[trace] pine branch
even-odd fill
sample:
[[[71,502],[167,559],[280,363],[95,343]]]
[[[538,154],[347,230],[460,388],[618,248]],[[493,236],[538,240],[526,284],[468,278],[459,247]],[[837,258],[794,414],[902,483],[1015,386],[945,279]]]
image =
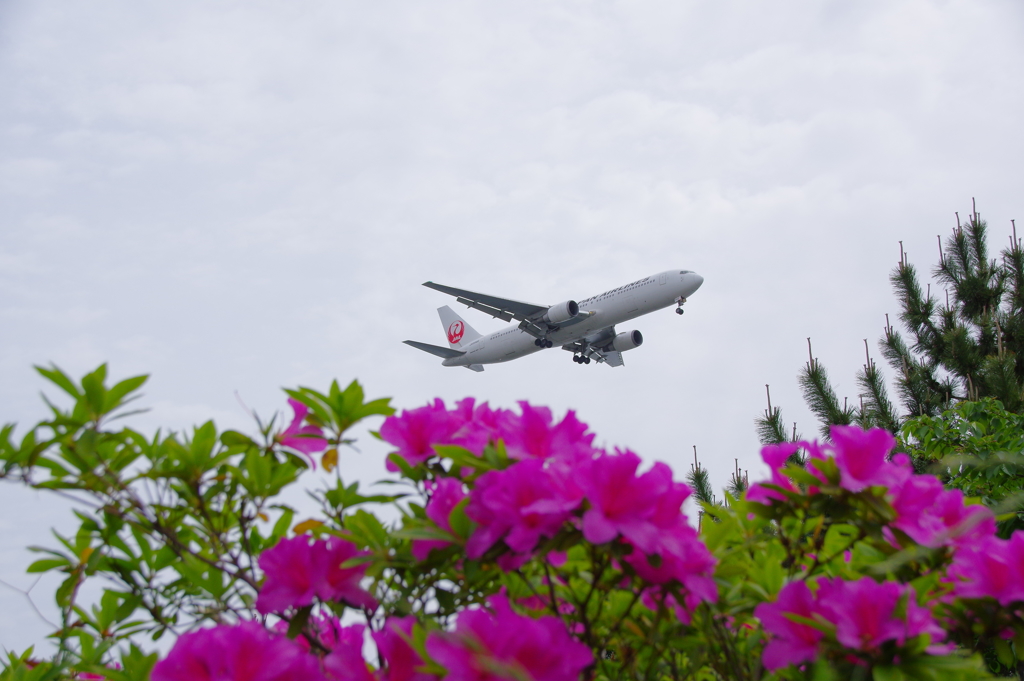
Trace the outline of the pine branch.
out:
[[[898,331],[890,326],[886,328],[884,337],[879,343],[884,356],[897,373],[896,386],[901,402],[908,417],[937,414],[940,401],[935,398],[934,392],[945,387],[935,376],[935,365],[926,365],[918,361],[906,345]]]
[[[873,360],[869,360],[856,376],[858,384],[863,391],[864,405],[861,411],[862,425],[866,427],[880,427],[896,433],[902,425],[902,421],[891,401],[885,384],[884,377]]]
[[[693,490],[693,496],[698,500],[710,505],[714,503],[714,496],[711,484],[708,469],[698,466],[690,468],[691,470],[687,475],[687,481],[689,485]]]
[[[916,269],[913,265],[901,261],[890,274],[890,280],[902,307],[900,318],[906,328],[915,338],[914,351],[927,353],[934,362],[943,354],[944,346],[943,337],[939,329],[934,324],[932,317],[937,309],[934,298],[924,296],[917,278]]]
[[[855,412],[851,408],[840,406],[838,398],[830,383],[827,372],[817,359],[810,359],[799,376],[799,382],[805,401],[818,420],[820,425],[819,431],[823,437],[828,438],[830,425],[847,425],[853,422]]]
[[[775,406],[771,412],[765,410],[764,414],[755,419],[755,424],[759,440],[762,445],[767,445],[778,444],[789,441],[789,434],[787,433],[786,426],[782,419],[781,408]]]

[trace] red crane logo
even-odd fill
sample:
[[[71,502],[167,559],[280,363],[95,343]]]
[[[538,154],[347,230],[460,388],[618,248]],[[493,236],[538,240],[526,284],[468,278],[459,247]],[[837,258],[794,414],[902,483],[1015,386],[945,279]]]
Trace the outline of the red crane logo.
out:
[[[448,327],[447,336],[449,343],[454,344],[458,344],[461,340],[465,331],[465,325],[461,320],[457,320]]]

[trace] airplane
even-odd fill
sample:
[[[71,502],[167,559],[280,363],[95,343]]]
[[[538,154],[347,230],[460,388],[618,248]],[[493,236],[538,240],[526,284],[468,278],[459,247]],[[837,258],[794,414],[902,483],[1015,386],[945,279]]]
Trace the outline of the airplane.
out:
[[[639,330],[616,332],[615,325],[675,304],[677,314],[683,314],[683,304],[703,284],[703,277],[689,270],[672,270],[658,273],[580,301],[569,300],[550,306],[522,302],[455,288],[428,281],[423,286],[454,296],[458,302],[507,322],[515,320],[520,323],[484,336],[476,331],[448,306],[437,308],[450,346],[445,347],[409,340],[405,344],[442,358],[442,366],[462,366],[477,372],[484,371],[484,365],[510,361],[557,345],[573,354],[573,361],[579,364],[590,364],[592,360],[614,367],[623,365],[622,353],[640,346],[644,338]]]

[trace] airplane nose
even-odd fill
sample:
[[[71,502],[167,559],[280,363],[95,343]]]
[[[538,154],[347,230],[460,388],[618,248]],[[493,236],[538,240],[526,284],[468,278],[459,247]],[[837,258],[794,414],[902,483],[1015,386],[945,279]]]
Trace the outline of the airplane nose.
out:
[[[704,279],[701,275],[691,272],[686,275],[686,287],[688,291],[687,295],[691,295],[700,288],[704,281]]]

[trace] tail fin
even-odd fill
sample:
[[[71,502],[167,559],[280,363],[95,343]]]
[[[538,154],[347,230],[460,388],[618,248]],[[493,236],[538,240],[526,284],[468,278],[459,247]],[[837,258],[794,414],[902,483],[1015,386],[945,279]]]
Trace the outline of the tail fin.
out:
[[[471,327],[455,312],[449,306],[444,306],[437,309],[444,328],[450,348],[459,349],[480,337],[480,334]]]

